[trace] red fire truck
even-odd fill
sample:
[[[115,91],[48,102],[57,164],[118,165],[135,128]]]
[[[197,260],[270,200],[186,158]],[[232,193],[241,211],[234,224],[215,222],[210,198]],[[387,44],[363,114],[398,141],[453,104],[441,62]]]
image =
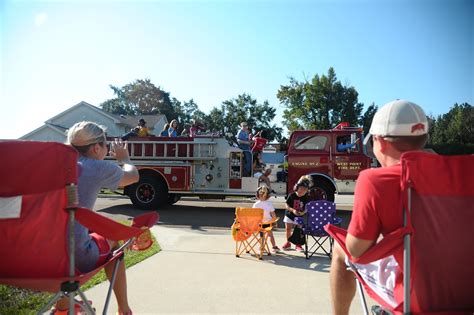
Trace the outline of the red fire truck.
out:
[[[144,209],[152,209],[177,202],[181,196],[198,196],[202,198],[223,199],[227,196],[253,196],[259,184],[257,177],[242,177],[244,155],[241,149],[230,143],[223,137],[213,135],[193,137],[160,137],[130,138],[128,142],[130,157],[139,170],[140,178],[138,183],[124,187],[124,192],[136,207]],[[353,192],[355,181],[360,171],[369,167],[371,160],[364,152],[362,145],[362,129],[339,125],[336,129],[328,130],[294,131],[290,138],[287,155],[288,173],[287,182],[271,183],[273,189],[282,195],[288,194],[301,176],[306,175],[311,177],[313,185],[310,191],[312,198],[334,200],[334,193]],[[359,139],[354,148],[339,153],[336,148],[338,143],[343,141],[354,143]]]

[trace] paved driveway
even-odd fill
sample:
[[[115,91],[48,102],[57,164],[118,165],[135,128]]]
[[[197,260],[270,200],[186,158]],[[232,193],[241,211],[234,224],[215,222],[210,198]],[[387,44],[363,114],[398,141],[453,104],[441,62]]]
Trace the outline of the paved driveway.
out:
[[[330,260],[326,257],[316,257],[306,260],[302,254],[293,250],[266,257],[261,261],[247,254],[237,259],[234,254],[235,244],[230,235],[229,227],[232,222],[235,204],[231,202],[219,202],[216,208],[212,202],[198,201],[181,201],[174,208],[160,210],[162,218],[159,224],[153,228],[153,232],[163,249],[160,253],[127,270],[129,299],[135,314],[303,314],[330,314],[329,273]],[[126,200],[113,206],[100,209],[103,200],[97,204],[98,211],[108,215],[127,217],[137,210],[130,210]],[[86,292],[98,309],[106,294],[106,282]],[[275,234],[278,244],[283,244],[285,236],[281,227]],[[362,314],[359,301],[353,303],[351,314]],[[115,300],[112,298],[109,314],[116,310]]]

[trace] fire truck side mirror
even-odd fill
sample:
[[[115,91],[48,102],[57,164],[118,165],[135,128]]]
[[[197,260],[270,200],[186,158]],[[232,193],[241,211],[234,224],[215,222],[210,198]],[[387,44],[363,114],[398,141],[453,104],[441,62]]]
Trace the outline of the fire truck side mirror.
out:
[[[349,148],[349,153],[356,151],[356,152],[360,151],[360,138],[359,138],[357,133],[353,132],[355,133],[351,133],[350,137],[351,141],[350,143],[352,144],[356,144],[353,147]]]
[[[354,143],[356,143],[357,139],[357,134],[355,133],[351,133],[351,141],[352,145]]]

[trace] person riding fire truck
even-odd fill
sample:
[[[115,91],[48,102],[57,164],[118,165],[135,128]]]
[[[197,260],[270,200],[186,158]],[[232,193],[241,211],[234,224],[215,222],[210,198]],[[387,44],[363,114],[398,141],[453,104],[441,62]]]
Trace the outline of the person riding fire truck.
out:
[[[161,206],[177,202],[181,196],[198,196],[202,198],[223,199],[227,196],[253,196],[259,184],[259,179],[253,176],[243,177],[243,151],[237,147],[230,144],[225,137],[214,135],[200,135],[193,137],[162,137],[130,138],[128,142],[130,158],[139,170],[140,178],[138,183],[124,187],[124,192],[136,207],[144,209],[155,209]],[[306,175],[313,179],[310,193],[311,199],[326,199],[334,202],[335,193],[353,192],[355,181],[361,170],[371,167],[371,159],[362,144],[363,132],[361,128],[350,127],[347,123],[342,123],[333,129],[327,130],[304,130],[294,131],[290,137],[285,163],[288,167],[287,182],[274,182],[270,185],[279,194],[284,196],[292,192],[293,186],[301,176]],[[341,152],[336,149],[342,138],[354,145]]]

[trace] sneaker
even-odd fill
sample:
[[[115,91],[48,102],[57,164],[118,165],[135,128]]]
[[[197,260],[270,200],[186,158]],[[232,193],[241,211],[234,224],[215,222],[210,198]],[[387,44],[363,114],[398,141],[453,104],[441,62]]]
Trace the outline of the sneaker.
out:
[[[272,252],[275,253],[276,253],[280,252],[280,248],[277,246],[273,246],[272,248]]]
[[[304,252],[304,248],[303,250],[302,246],[298,245],[296,245],[296,250],[300,252]]]
[[[290,250],[291,248],[291,244],[290,242],[286,242],[282,247],[283,250]]]

